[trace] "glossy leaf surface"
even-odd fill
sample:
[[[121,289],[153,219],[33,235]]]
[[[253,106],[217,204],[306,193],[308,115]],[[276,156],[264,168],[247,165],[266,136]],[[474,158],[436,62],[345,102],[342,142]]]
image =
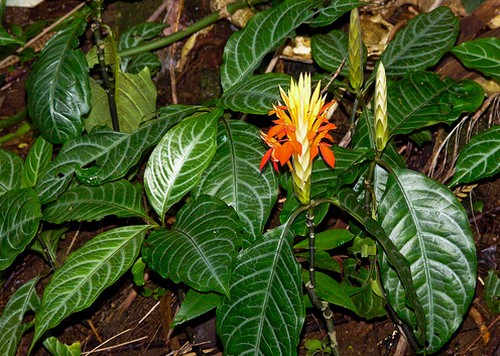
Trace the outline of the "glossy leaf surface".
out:
[[[76,186],[65,192],[55,201],[49,204],[43,211],[43,219],[50,222],[58,224],[67,221],[87,221],[100,220],[109,215],[114,215],[120,218],[129,217],[137,217],[147,219],[148,216],[142,205],[142,190],[140,184],[133,184],[125,180],[121,180],[114,182],[106,183],[97,187],[87,186]]]
[[[441,80],[437,74],[425,72],[411,74],[396,82],[392,82],[388,87],[388,122],[390,135],[405,134],[415,130],[441,122],[451,125],[463,112],[472,112],[480,106],[484,98],[484,92],[480,85],[470,80],[465,80],[458,83],[448,78]]]
[[[21,187],[22,183],[22,175],[18,174],[23,171],[23,163],[19,156],[12,152],[0,149],[0,196],[8,191],[16,189]]]
[[[126,226],[107,231],[98,235],[70,255],[63,266],[56,271],[45,289],[41,307],[35,318],[35,333],[32,345],[48,330],[56,326],[65,318],[71,314],[89,307],[106,288],[110,286],[130,268],[137,257],[146,231],[150,226]]]
[[[259,164],[266,151],[258,131],[254,126],[241,121],[221,120],[218,131],[217,142],[217,151],[210,165],[204,173],[199,184],[193,191],[193,197],[195,198],[202,194],[214,196],[224,201],[238,213],[243,224],[244,234],[244,240],[243,245],[245,246],[256,240],[262,233],[278,194],[278,185],[276,176],[271,169],[259,170]]]
[[[131,134],[117,133],[109,130],[97,131],[70,141],[64,145],[56,159],[50,163],[46,170],[42,174],[35,188],[43,204],[56,199],[66,188],[77,172],[79,179],[88,184],[98,185],[108,181],[114,180],[124,177],[131,168],[136,165],[145,151],[158,143],[164,134],[177,122],[196,111],[198,107],[174,105],[163,113],[160,109],[160,118],[142,126]]]
[[[394,38],[389,44],[381,56],[381,60],[384,65],[387,77],[402,76],[412,72],[420,71],[431,67],[437,63],[441,57],[453,47],[459,32],[459,20],[453,13],[450,8],[442,6],[437,8],[429,13],[424,13],[417,16],[408,22],[407,26],[397,32]]]
[[[344,14],[356,7],[364,3],[363,2],[352,0],[335,0],[337,1],[332,1],[326,6],[318,8],[317,14],[311,22],[310,20],[310,25],[314,27],[319,26],[326,26],[331,24]]]
[[[60,342],[57,338],[53,337],[48,337],[43,343],[44,347],[54,356],[81,356],[81,351],[80,342],[76,342],[71,345],[67,345]]]
[[[253,114],[266,115],[281,99],[279,89],[280,87],[287,92],[290,85],[290,76],[283,74],[268,73],[266,74],[249,76],[247,79],[236,84],[226,91],[218,101],[218,104],[223,107],[237,112]]]
[[[215,291],[229,296],[231,268],[241,243],[240,231],[241,225],[236,212],[219,199],[205,195],[184,206],[177,215],[175,225],[169,230],[163,228],[152,232],[146,242],[143,252],[143,259],[154,270],[165,278],[171,278],[175,283],[183,282],[196,289],[203,292]]]
[[[186,294],[184,299],[179,310],[176,314],[172,325],[178,325],[185,322],[193,319],[201,315],[206,313],[220,305],[223,297],[217,293],[201,293],[191,288]]]
[[[196,186],[203,172],[207,167],[215,154],[216,148],[217,121],[223,114],[223,109],[217,109],[212,112],[185,120],[177,125],[167,133],[153,151],[148,161],[144,176],[146,192],[150,203],[159,216],[163,219],[164,214],[171,206],[179,201],[192,189]]]
[[[461,151],[456,164],[456,171],[450,186],[477,181],[484,178],[492,177],[500,172],[500,126],[497,125],[475,136],[471,140]]]
[[[37,311],[40,304],[40,299],[36,293],[35,286],[39,278],[35,278],[21,285],[16,292],[12,295],[3,310],[0,319],[0,334],[2,337],[0,340],[0,355],[11,356],[16,355],[19,343],[24,332],[32,326],[32,322],[22,323],[27,311]]]
[[[35,141],[31,147],[24,164],[23,177],[23,187],[31,188],[35,185],[38,178],[43,170],[47,167],[50,162],[52,158],[52,144],[47,141],[42,137],[38,137]]]
[[[487,76],[490,76],[500,82],[500,75],[499,71],[500,65],[500,38],[480,38],[472,41],[464,42],[452,49],[451,52],[456,55],[465,66],[480,71]]]
[[[274,50],[291,34],[298,25],[305,22],[311,18],[313,14],[312,9],[320,2],[316,0],[287,0],[279,5],[271,9],[260,12],[249,20],[244,29],[236,32],[229,39],[225,47],[223,56],[224,62],[221,68],[221,81],[224,92],[228,90],[234,85],[249,78],[260,64],[265,55]],[[239,53],[245,53],[244,57]]]
[[[224,299],[222,305],[217,308],[217,325],[218,333],[222,341],[226,355],[296,355],[305,315],[302,293],[302,281],[300,267],[293,255],[289,242],[293,236],[283,225],[270,231],[261,239],[252,246],[239,254],[231,284],[231,299]]]
[[[390,238],[409,263],[412,272],[413,284],[426,316],[426,340],[428,344],[427,352],[431,353],[436,351],[447,341],[460,325],[474,294],[476,279],[476,256],[474,242],[465,211],[454,195],[442,185],[419,173],[404,169],[395,169],[389,178],[386,192],[379,207],[379,215],[382,227],[388,232]],[[395,271],[385,257],[381,260],[381,275],[390,304],[402,319],[411,325],[416,325],[413,313],[409,308],[406,295]]]
[[[45,139],[52,143],[63,143],[70,139],[80,136],[84,129],[82,116],[88,113],[90,109],[90,101],[91,97],[87,63],[83,52],[79,49],[74,49],[78,44],[77,38],[84,32],[86,25],[84,19],[77,19],[73,23],[57,33],[45,46],[34,66],[27,83],[28,97],[28,110],[31,117]]]
[[[23,251],[37,233],[41,214],[41,208],[39,200],[35,192],[31,189],[16,189],[6,193],[0,197],[0,271],[6,268],[13,262],[17,255]]]

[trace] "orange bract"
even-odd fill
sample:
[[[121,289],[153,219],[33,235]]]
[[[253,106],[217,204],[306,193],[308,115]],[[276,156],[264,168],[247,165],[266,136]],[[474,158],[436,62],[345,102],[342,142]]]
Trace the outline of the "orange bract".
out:
[[[312,165],[312,160],[320,153],[327,164],[333,168],[335,164],[335,156],[330,148],[333,139],[329,132],[337,127],[328,121],[328,113],[337,107],[336,100],[325,104],[325,97],[320,97],[320,85],[319,83],[311,94],[311,78],[309,74],[301,75],[296,83],[292,78],[288,94],[280,87],[279,88],[284,105],[275,105],[268,115],[276,115],[278,119],[274,120],[275,126],[271,127],[267,134],[261,132],[262,138],[270,148],[262,158],[260,169],[270,160],[277,171],[279,162],[282,166],[286,164],[291,168],[295,188],[300,201],[304,203],[309,199],[309,188]]]

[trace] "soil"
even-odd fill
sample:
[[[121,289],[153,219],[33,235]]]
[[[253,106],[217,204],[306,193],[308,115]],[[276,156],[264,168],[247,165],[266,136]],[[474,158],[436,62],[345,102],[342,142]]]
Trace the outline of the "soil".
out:
[[[208,315],[193,321],[187,326],[173,330],[169,326],[177,310],[183,294],[182,287],[164,280],[151,273],[145,287],[153,294],[144,297],[144,289],[137,288],[127,274],[103,294],[91,308],[71,316],[61,325],[53,330],[53,335],[68,344],[78,341],[84,351],[88,352],[97,348],[96,355],[141,355],[220,354],[221,348],[216,336],[214,316]],[[497,315],[493,315],[484,302],[483,282],[489,270],[498,268],[498,220],[500,196],[500,183],[497,179],[483,182],[473,189],[463,202],[469,214],[476,243],[479,263],[478,287],[471,307],[463,324],[449,343],[440,351],[439,355],[500,355],[500,325]],[[185,40],[158,52],[165,66],[154,78],[158,89],[158,107],[173,103],[186,104],[199,104],[221,95],[218,76],[224,44],[236,27],[221,20],[209,31],[197,39],[194,46],[185,56],[181,57]],[[414,355],[389,317],[368,321],[362,320],[344,310],[335,310],[335,325],[342,355]],[[0,69],[0,120],[16,114],[26,108],[25,82],[33,61],[15,63]],[[18,258],[15,269],[5,270],[0,298],[0,311],[4,307],[12,293],[25,282],[38,275],[49,276],[50,266],[36,253],[28,251]],[[163,2],[146,0],[139,3],[128,1],[107,3],[103,19],[118,33],[130,26],[148,19]],[[78,5],[80,1],[46,1],[34,9],[8,8],[3,24],[8,30],[16,23],[23,28],[39,20],[54,21]],[[172,10],[167,16],[164,11],[155,21],[164,21],[181,29],[210,13],[209,0],[166,1],[170,10],[182,4],[179,14]],[[58,258],[60,262],[71,252],[114,222],[108,219],[105,223],[84,223],[71,225],[58,250]],[[420,147],[410,142],[400,142],[399,146],[411,168],[422,171],[428,170],[440,134],[436,131],[434,141]],[[498,6],[498,1],[486,0],[479,12],[466,16],[464,10],[456,11],[467,25],[467,39],[478,37],[491,30],[486,27]],[[305,354],[304,341],[312,339],[324,339],[326,333],[321,317],[312,311],[307,317],[300,348],[300,354]],[[4,142],[0,148],[16,152],[24,159],[37,133],[35,129],[30,129],[28,133]],[[419,11],[419,1],[396,1],[386,3],[393,7],[386,19],[398,24],[396,16],[411,16],[412,11]],[[436,72],[452,73],[455,79],[478,78],[478,74],[461,67],[452,58],[440,64]],[[277,70],[296,71],[311,65],[289,59],[278,61]],[[18,355],[26,355],[33,335],[31,331],[25,335],[19,348]],[[15,133],[24,121],[0,131],[0,136]],[[473,213],[470,207],[476,202],[483,202],[482,212]],[[181,71],[170,71],[172,63],[179,63],[181,59],[185,62]],[[497,102],[485,110],[486,117],[499,108]],[[49,278],[43,278],[38,286],[40,295]],[[44,348],[40,347],[34,351],[34,355],[48,355]],[[339,126],[347,126],[345,118],[339,117]],[[86,35],[84,47],[90,47],[90,37]],[[343,138],[341,129],[337,140]]]

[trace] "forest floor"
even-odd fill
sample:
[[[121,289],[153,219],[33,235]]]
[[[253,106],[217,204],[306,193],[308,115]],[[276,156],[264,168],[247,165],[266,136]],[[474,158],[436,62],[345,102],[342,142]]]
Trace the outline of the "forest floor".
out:
[[[78,340],[86,353],[96,348],[95,355],[146,355],[215,354],[221,353],[217,339],[213,314],[196,320],[187,327],[173,330],[169,326],[178,308],[178,286],[170,284],[151,274],[147,283],[151,296],[141,295],[128,274],[106,291],[91,308],[71,316],[53,332],[60,340],[70,344]],[[440,351],[439,355],[500,355],[500,324],[498,315],[492,315],[484,301],[483,281],[490,269],[498,270],[498,255],[500,184],[498,179],[483,182],[473,189],[462,202],[468,211],[476,244],[479,264],[477,289],[471,306],[464,322],[451,341]],[[220,95],[218,69],[222,62],[222,52],[227,39],[236,28],[227,22],[221,20],[208,31],[198,37],[189,52],[182,52],[184,41],[157,52],[165,66],[154,78],[158,92],[158,108],[171,103],[197,104]],[[336,310],[335,323],[342,355],[414,355],[409,347],[400,336],[393,322],[387,317],[369,321],[362,320],[344,310]],[[119,33],[126,27],[151,19],[171,24],[167,31],[181,29],[209,13],[209,0],[171,0],[161,1],[145,0],[139,3],[129,1],[109,3],[104,13],[104,21]],[[25,82],[33,61],[9,63],[0,68],[0,120],[13,116],[26,108]],[[81,1],[45,1],[34,9],[8,8],[3,26],[9,30],[14,23],[23,28],[38,21],[47,21],[45,27],[82,3]],[[50,268],[39,255],[28,251],[19,257],[18,267],[4,276],[0,297],[0,310],[5,306],[11,294],[23,283]],[[462,20],[461,41],[483,36],[486,31],[495,36],[499,35],[498,29],[488,30],[488,24],[499,9],[499,1],[488,0],[470,15],[452,1],[450,6]],[[409,18],[420,12],[426,12],[432,0],[386,1],[384,12],[380,8],[362,14],[370,19],[382,14],[384,20],[393,26],[400,26]],[[428,173],[439,142],[446,132],[439,128],[433,135],[433,141],[420,147],[410,142],[401,142],[400,147],[410,168]],[[103,225],[97,223],[72,224],[60,246],[60,254],[75,249],[100,232]],[[37,134],[32,128],[22,135],[15,134],[24,121],[6,129],[0,129],[0,138],[12,133],[12,138],[2,143],[0,148],[13,151],[24,158]],[[307,316],[300,349],[300,354],[305,354],[303,343],[310,339],[322,339],[326,335],[321,317],[313,313]],[[448,58],[434,70],[457,80],[466,78],[479,79],[477,74],[467,70]],[[385,22],[367,21],[364,31],[373,33],[371,40],[375,46],[390,31]],[[274,70],[288,73],[300,70],[306,64],[293,58],[279,61]],[[491,103],[483,108],[483,115],[498,120],[498,103]],[[33,333],[28,333],[23,339],[18,355],[26,355]],[[483,203],[482,212],[475,212],[470,207],[479,202]],[[41,347],[33,355],[48,355]],[[35,43],[35,53],[42,48],[43,42]],[[169,11],[159,11],[163,3]],[[90,35],[85,40],[90,46]],[[182,69],[176,64],[183,62]]]

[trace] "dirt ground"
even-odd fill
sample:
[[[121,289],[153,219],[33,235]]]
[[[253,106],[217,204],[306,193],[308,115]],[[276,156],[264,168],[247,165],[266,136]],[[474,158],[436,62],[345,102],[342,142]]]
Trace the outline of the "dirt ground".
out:
[[[150,274],[147,285],[153,296],[142,296],[128,274],[114,286],[106,291],[91,308],[71,316],[52,332],[59,340],[70,344],[79,340],[84,351],[97,355],[157,355],[204,354],[211,355],[220,353],[220,345],[217,340],[213,314],[197,319],[186,327],[172,330],[169,325],[178,309],[183,289]],[[498,254],[500,183],[497,179],[480,183],[463,201],[469,214],[478,252],[479,270],[478,285],[473,303],[462,326],[440,355],[500,355],[500,329],[499,316],[491,314],[483,299],[483,282],[489,269],[498,269]],[[193,48],[182,58],[183,42],[159,51],[159,55],[165,65],[155,77],[158,93],[158,106],[174,103],[185,104],[201,103],[220,95],[218,69],[222,62],[222,51],[227,39],[235,29],[234,25],[221,21],[197,39]],[[335,322],[342,355],[414,355],[388,317],[372,321],[363,321],[344,310],[336,310]],[[154,20],[171,24],[167,31],[185,27],[209,13],[209,0],[145,0],[140,3],[129,1],[113,2],[105,6],[104,21],[119,33],[129,26],[147,20],[163,5],[172,10],[161,12]],[[11,63],[0,68],[0,120],[10,117],[26,108],[25,83],[32,61]],[[38,274],[48,275],[50,268],[38,254],[28,251],[16,260],[16,268],[6,272],[0,295],[0,310],[4,307],[12,293],[22,284]],[[8,29],[14,24],[23,27],[40,20],[54,21],[79,5],[81,1],[46,1],[34,9],[8,8],[3,26]],[[488,0],[475,12],[469,15],[452,1],[450,6],[462,19],[461,41],[487,35],[498,36],[498,30],[489,30],[487,25],[500,5],[499,1]],[[437,143],[444,132],[436,131],[433,142],[420,147],[408,141],[399,144],[410,168],[428,173]],[[87,223],[71,225],[57,255],[63,256],[69,251],[73,251],[114,221],[108,220],[104,223]],[[394,25],[426,8],[431,1],[386,1],[387,6],[392,6],[390,13],[385,13],[385,19]],[[18,152],[24,159],[36,134],[32,128],[24,135],[14,137],[24,120],[15,125],[0,131],[0,137],[14,133],[12,138],[2,144],[1,148]],[[321,317],[311,312],[307,317],[299,354],[306,354],[302,343],[309,339],[323,339],[326,335]],[[465,78],[477,79],[478,75],[465,69],[452,59],[447,59],[435,70],[458,80]],[[305,64],[292,60],[280,60],[276,68],[286,72],[298,70]],[[484,108],[484,116],[498,120],[498,101]],[[33,335],[29,332],[23,339],[18,355],[26,355]],[[482,212],[473,214],[470,206],[479,201],[484,204]],[[182,69],[172,70],[172,65],[185,61]],[[39,348],[34,355],[48,355],[43,348]],[[35,45],[35,51],[39,51],[43,44],[43,40]],[[89,35],[83,48],[90,47]],[[41,287],[49,281],[42,279]]]

